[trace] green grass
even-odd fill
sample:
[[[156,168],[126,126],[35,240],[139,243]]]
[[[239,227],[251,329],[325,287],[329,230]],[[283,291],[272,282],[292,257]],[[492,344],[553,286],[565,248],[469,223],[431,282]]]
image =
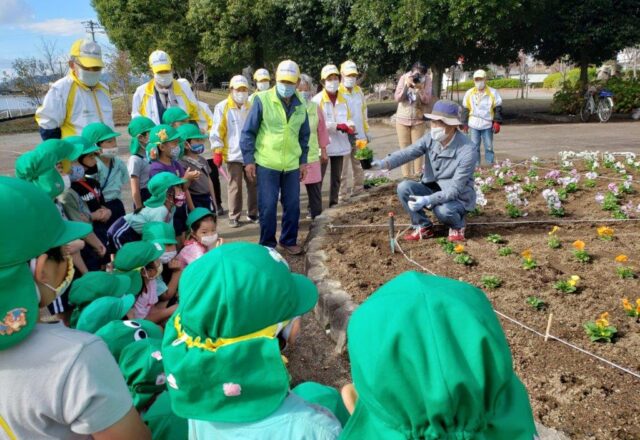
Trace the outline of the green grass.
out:
[[[30,132],[37,131],[38,127],[33,116],[29,116],[27,117],[5,121],[0,122],[0,135],[14,134]]]

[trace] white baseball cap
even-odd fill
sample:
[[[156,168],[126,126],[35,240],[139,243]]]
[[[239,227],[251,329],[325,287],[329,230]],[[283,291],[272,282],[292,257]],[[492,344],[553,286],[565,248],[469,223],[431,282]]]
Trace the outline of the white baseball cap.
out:
[[[480,69],[476,71],[475,71],[473,75],[473,78],[486,78],[486,73],[484,70]]]
[[[300,75],[300,71],[298,65],[294,61],[290,60],[283,60],[278,66],[276,73],[276,81],[288,81],[293,83],[297,83]]]
[[[159,50],[155,50],[150,54],[149,59],[149,65],[154,73],[158,73],[160,71],[168,71],[172,70],[172,62],[170,56],[166,52]]]
[[[333,74],[339,75],[340,73],[338,69],[335,65],[331,64],[330,65],[326,65],[322,68],[321,73],[321,80],[324,80],[329,76]]]
[[[229,86],[232,89],[237,89],[241,87],[246,87],[248,90],[249,86],[247,79],[242,75],[236,75],[231,78],[231,80]]]
[[[70,56],[76,59],[80,65],[91,68],[92,67],[104,67],[102,59],[102,54],[100,46],[91,40],[81,39],[75,41],[72,46],[70,52]]]
[[[264,68],[260,68],[254,73],[253,78],[256,82],[258,82],[271,79],[268,70]]]
[[[343,75],[359,74],[359,73],[356,65],[354,61],[348,60],[341,64],[340,71]]]

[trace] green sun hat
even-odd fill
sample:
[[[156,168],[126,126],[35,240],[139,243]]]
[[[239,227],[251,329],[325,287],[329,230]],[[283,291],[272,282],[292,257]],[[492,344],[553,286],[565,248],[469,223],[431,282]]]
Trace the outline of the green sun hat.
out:
[[[5,208],[0,211],[0,241],[2,248],[0,255],[0,350],[8,349],[25,339],[31,332],[39,317],[38,297],[33,276],[27,262],[53,248],[83,237],[91,232],[91,224],[66,221],[62,219],[58,210],[48,195],[31,183],[15,178],[0,176],[0,204]]]
[[[131,294],[126,294],[120,297],[113,297],[109,296],[98,298],[86,306],[80,313],[75,328],[78,330],[94,333],[102,327],[112,321],[125,318],[127,314],[133,306],[135,302],[135,296]]]
[[[156,260],[164,253],[165,249],[163,245],[159,243],[153,243],[145,241],[129,242],[118,250],[113,261],[114,269],[119,273],[127,275],[131,281],[131,293],[137,295],[142,288],[142,282],[141,269],[150,263]]]
[[[132,397],[134,406],[139,411],[143,411],[154,396],[166,390],[166,380],[163,366],[161,348],[161,340],[157,339],[147,338],[130,344],[122,349],[119,360],[119,366]]]
[[[69,142],[70,137],[65,139],[49,139],[37,145],[34,150],[46,154],[51,155],[57,163],[65,159],[71,160],[73,161],[79,157],[84,149],[84,144]]]
[[[288,373],[281,357],[276,333],[282,322],[305,313],[313,308],[318,299],[317,288],[307,277],[291,273],[277,252],[255,244],[237,242],[217,247],[189,265],[182,274],[179,282],[180,300],[177,310],[167,324],[162,346],[168,386],[174,411],[180,417],[219,422],[240,423],[261,420],[275,411],[285,399],[289,389]]]
[[[145,133],[150,131],[156,125],[150,118],[143,116],[138,116],[133,118],[130,122],[128,126],[128,132],[131,137],[130,145],[129,150],[132,155],[137,153],[141,146],[138,140],[138,136]]]
[[[412,272],[405,272],[385,284],[356,309],[349,322],[347,333],[352,375],[358,398],[355,409],[341,435],[343,439],[401,440],[411,434],[412,438],[479,438],[497,440],[532,439],[536,433],[532,412],[526,390],[513,370],[511,353],[503,331],[490,303],[481,290],[460,281]]]
[[[299,384],[290,391],[295,394],[307,402],[321,406],[330,411],[340,422],[344,427],[350,416],[350,415],[344,404],[342,397],[339,391],[332,387],[310,381]]]
[[[153,176],[148,182],[147,187],[152,196],[144,202],[144,205],[151,208],[156,208],[161,206],[165,203],[167,191],[174,186],[186,183],[186,179],[181,178],[174,174],[166,171],[164,171]]]
[[[82,136],[86,139],[91,143],[96,145],[101,142],[117,137],[121,136],[121,134],[115,131],[107,125],[101,122],[95,122],[85,126],[82,132]]]
[[[150,130],[149,142],[148,145],[155,146],[164,143],[174,141],[183,141],[177,130],[169,125],[165,124],[161,124],[154,127]]]
[[[177,128],[177,130],[181,137],[182,141],[187,141],[191,139],[207,139],[209,135],[201,133],[199,128],[194,124],[184,124]]]
[[[144,225],[143,229],[142,240],[153,243],[158,243],[164,245],[176,245],[177,243],[175,231],[173,226],[171,223],[161,222],[149,222]]]
[[[87,139],[82,136],[70,136],[63,138],[63,140],[74,145],[78,149],[74,152],[79,153],[77,157],[70,157],[71,161],[78,159],[80,156],[98,152],[101,150],[95,143],[92,143]]]
[[[186,222],[188,228],[191,229],[192,224],[207,216],[211,216],[215,219],[217,215],[208,209],[201,207],[197,207],[188,214]]]
[[[191,118],[182,108],[178,107],[171,107],[166,109],[162,117],[162,123],[165,124],[170,125],[176,122],[187,121]]]
[[[146,412],[142,416],[143,420],[148,426],[151,431],[153,440],[165,440],[188,439],[188,420],[178,417],[171,408],[171,401],[168,391],[163,391],[156,399]]]
[[[119,362],[120,356],[123,349],[128,345],[137,341],[150,338],[153,339],[162,339],[162,328],[150,321],[142,319],[137,319],[133,320],[115,320],[110,322],[99,329],[95,334],[103,339],[116,361]]]
[[[121,275],[99,271],[90,271],[74,281],[71,285],[69,292],[69,302],[75,306],[70,319],[70,327],[75,329],[82,311],[91,303],[99,298],[108,297],[112,297],[119,298],[128,293],[132,293],[130,276]]]
[[[36,150],[32,150],[19,156],[15,164],[15,171],[16,177],[34,184],[48,195],[50,199],[54,199],[64,191],[64,182],[60,174],[55,167],[59,160],[52,154]]]

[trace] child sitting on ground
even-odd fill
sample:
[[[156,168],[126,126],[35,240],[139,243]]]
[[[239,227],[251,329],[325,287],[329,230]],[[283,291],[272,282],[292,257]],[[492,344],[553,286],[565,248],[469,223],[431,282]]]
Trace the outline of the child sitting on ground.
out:
[[[184,267],[196,260],[210,250],[221,245],[224,241],[217,235],[217,215],[205,208],[196,208],[191,212],[187,218],[187,225],[189,229],[189,237],[185,243],[184,247],[179,253],[178,258]]]
[[[161,222],[151,222],[146,224],[143,229],[143,240],[152,243],[158,243],[164,246],[165,252],[159,259],[163,266],[162,274],[162,279],[167,286],[167,291],[159,297],[161,301],[169,301],[169,305],[173,305],[177,298],[177,290],[180,277],[183,267],[177,257],[177,243],[174,230],[172,224]]]
[[[146,156],[146,147],[149,140],[149,132],[155,125],[151,119],[143,116],[137,116],[132,119],[128,126],[128,131],[131,137],[129,149],[131,155],[129,158],[127,166],[130,180],[131,191],[135,210],[143,208],[143,202],[147,200],[151,195],[147,187],[149,179],[150,164]]]
[[[201,155],[205,149],[204,140],[208,137],[200,133],[198,127],[192,124],[184,124],[177,129],[184,142],[184,155],[179,162],[185,168],[196,170],[200,173],[198,178],[190,183],[189,190],[194,207],[202,207],[217,212],[215,198],[215,194],[213,184],[209,176],[211,170],[207,162]]]

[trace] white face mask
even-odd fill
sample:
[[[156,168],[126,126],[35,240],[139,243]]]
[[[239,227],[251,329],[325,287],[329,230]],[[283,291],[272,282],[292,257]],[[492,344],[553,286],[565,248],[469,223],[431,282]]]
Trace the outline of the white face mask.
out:
[[[89,87],[93,87],[97,85],[100,79],[101,75],[101,71],[94,72],[85,70],[79,67],[78,66],[77,72],[77,76],[80,81],[84,84]]]
[[[208,248],[213,248],[211,247],[215,246],[218,241],[218,235],[219,234],[215,233],[213,234],[200,237],[200,241],[202,245]]]
[[[485,85],[485,81],[483,80],[481,81],[475,81],[474,83],[477,89],[484,89]]]
[[[241,105],[245,103],[247,101],[248,97],[248,92],[234,91],[232,91],[232,97],[235,102]]]
[[[177,253],[177,251],[167,251],[162,255],[161,255],[159,259],[162,264],[166,264],[170,262],[172,259],[176,257]]]
[[[117,157],[118,153],[118,149],[116,148],[110,148],[108,149],[103,149],[100,156],[108,158],[113,158]]]
[[[154,74],[154,79],[157,84],[162,87],[167,88],[172,84],[173,78],[173,74],[171,73],[164,73],[160,74]]]
[[[256,87],[258,91],[264,91],[269,89],[270,88],[270,84],[269,81],[263,81],[261,82],[257,82]]]
[[[339,88],[339,81],[337,80],[333,80],[329,81],[326,81],[325,84],[325,88],[328,92],[333,93],[337,92]]]
[[[181,147],[177,146],[173,148],[172,148],[170,153],[171,157],[175,159],[179,158],[180,152],[180,148]]]
[[[312,98],[311,92],[309,91],[298,91],[299,95],[306,101],[310,101]]]
[[[343,81],[345,87],[349,88],[353,88],[356,84],[356,77],[345,77]]]
[[[69,175],[67,174],[65,174],[61,176],[64,184],[64,190],[65,190],[69,189],[71,185],[71,181]]]
[[[430,131],[431,137],[434,140],[438,142],[442,142],[447,136],[446,129],[441,127],[432,127]]]

